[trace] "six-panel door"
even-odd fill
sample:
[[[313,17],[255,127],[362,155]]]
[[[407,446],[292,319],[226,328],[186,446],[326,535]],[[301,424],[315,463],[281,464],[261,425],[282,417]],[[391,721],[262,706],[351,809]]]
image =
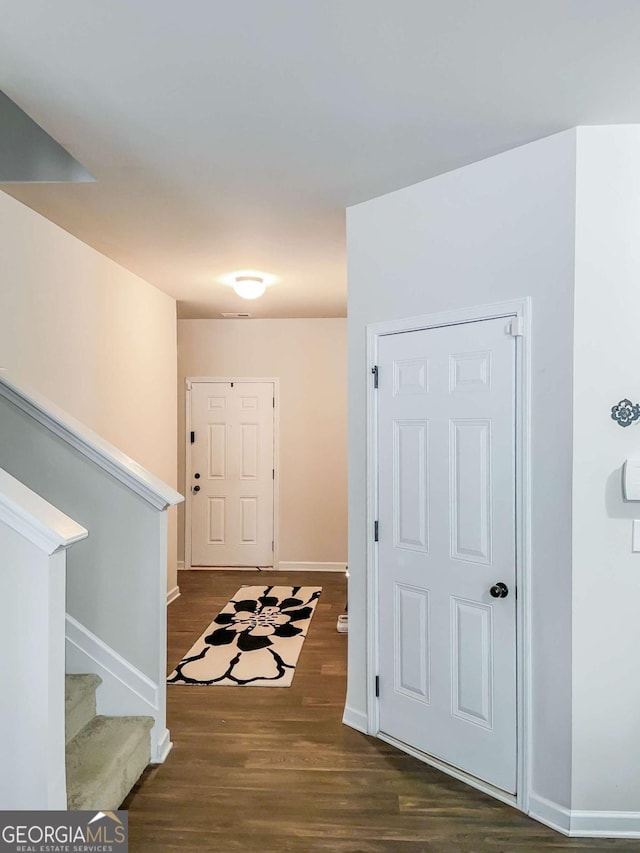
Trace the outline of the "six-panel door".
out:
[[[513,794],[516,784],[515,475],[515,343],[505,318],[380,337],[378,407],[380,731]],[[505,598],[493,598],[489,590],[499,581],[510,591]]]
[[[191,490],[192,566],[273,566],[274,470],[274,387],[272,382],[236,382],[193,382],[191,390],[191,424],[195,437],[191,450],[191,478],[187,485]]]

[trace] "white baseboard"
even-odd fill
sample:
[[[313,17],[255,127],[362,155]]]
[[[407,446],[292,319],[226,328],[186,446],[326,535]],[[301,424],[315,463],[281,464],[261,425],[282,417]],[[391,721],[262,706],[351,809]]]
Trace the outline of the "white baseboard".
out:
[[[529,816],[559,832],[569,836],[571,824],[571,814],[569,809],[532,792],[529,798],[529,808],[528,812]]]
[[[344,711],[342,721],[342,723],[364,734],[368,734],[368,721],[366,713],[358,711],[347,705],[346,704]]]
[[[156,718],[159,705],[158,685],[150,679],[67,613],[66,620],[66,672],[71,673],[95,673],[102,678],[102,684],[97,691],[98,713],[108,715],[147,715]]]
[[[177,562],[177,568],[179,571],[185,569],[185,561],[183,560]]]
[[[346,563],[332,562],[310,562],[302,561],[298,562],[290,561],[280,561],[277,567],[274,566],[274,570],[285,571],[334,572],[346,572]]]
[[[151,764],[163,764],[172,749],[173,745],[170,739],[170,733],[168,729],[164,729],[164,732],[158,737],[155,750],[152,749],[151,760]]]
[[[329,562],[285,561],[280,561],[277,565],[271,566],[260,567],[261,571],[267,572],[276,571],[295,572],[293,571],[316,572],[340,572],[345,573],[347,568],[347,563]],[[254,566],[192,566],[188,571],[257,571],[258,567]],[[184,569],[184,563],[181,568]]]
[[[255,573],[259,571],[268,572],[274,571],[274,567],[268,566],[263,567],[249,566],[193,566],[188,570],[191,572],[253,572]]]
[[[572,810],[570,837],[605,837],[640,838],[640,812],[593,811]]]
[[[569,837],[599,837],[640,838],[640,812],[610,811],[571,810],[532,792],[530,797],[529,808],[529,816]]]
[[[172,589],[167,592],[167,606],[169,605],[179,597],[180,597],[180,591],[178,586],[174,586]]]

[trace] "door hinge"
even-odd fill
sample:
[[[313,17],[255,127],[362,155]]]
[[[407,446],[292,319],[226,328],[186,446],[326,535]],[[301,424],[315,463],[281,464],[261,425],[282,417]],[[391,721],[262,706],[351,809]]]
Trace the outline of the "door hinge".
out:
[[[274,540],[272,540],[272,553],[274,550]]]
[[[195,431],[191,431],[190,436],[190,442],[192,445],[195,441]]]
[[[275,469],[272,469],[272,479],[275,480]]]
[[[275,397],[273,397],[272,400],[272,406],[275,410]]]
[[[379,369],[377,365],[376,365],[371,368],[371,373],[373,374],[374,380],[374,389],[377,389],[379,384]]]
[[[375,694],[376,698],[379,698],[380,694],[380,678],[378,674],[375,678]]]
[[[509,334],[515,337],[524,336],[524,317],[515,317],[511,319],[509,327]]]
[[[379,522],[376,520],[374,523],[374,541],[377,542],[379,541]]]

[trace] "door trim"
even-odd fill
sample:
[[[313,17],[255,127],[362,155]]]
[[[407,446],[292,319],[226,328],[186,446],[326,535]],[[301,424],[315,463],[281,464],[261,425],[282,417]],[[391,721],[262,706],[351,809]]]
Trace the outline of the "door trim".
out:
[[[186,377],[185,382],[185,481],[184,488],[185,502],[184,525],[184,542],[185,552],[184,569],[192,570],[191,504],[192,498],[191,489],[187,487],[188,473],[191,468],[191,444],[190,440],[191,424],[191,389],[194,383],[211,383],[215,382],[230,383],[272,383],[274,391],[274,470],[273,533],[274,541],[273,558],[274,570],[279,568],[279,415],[279,379],[275,377],[261,377],[257,378],[241,377],[203,377]]]
[[[491,786],[416,750],[406,749],[412,755],[527,813],[531,788],[531,721],[532,717],[531,616],[530,574],[531,558],[531,492],[530,447],[531,383],[530,378],[531,348],[531,299],[525,298],[366,325],[367,411],[366,563],[367,587],[366,675],[367,679],[367,733],[393,743],[379,728],[379,707],[375,687],[375,678],[379,671],[378,580],[378,549],[373,538],[374,522],[378,517],[378,470],[377,397],[370,372],[377,363],[379,338],[387,335],[500,318],[520,318],[522,335],[516,336],[515,457],[516,582],[517,586],[516,621],[517,795],[513,797]]]

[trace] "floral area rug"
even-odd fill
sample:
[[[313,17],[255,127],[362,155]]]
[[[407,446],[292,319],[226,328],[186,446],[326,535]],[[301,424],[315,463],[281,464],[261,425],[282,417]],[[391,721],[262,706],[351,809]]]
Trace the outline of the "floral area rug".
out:
[[[197,641],[167,679],[168,684],[287,687],[291,685],[296,665],[321,589],[316,587],[266,586],[242,586]]]

